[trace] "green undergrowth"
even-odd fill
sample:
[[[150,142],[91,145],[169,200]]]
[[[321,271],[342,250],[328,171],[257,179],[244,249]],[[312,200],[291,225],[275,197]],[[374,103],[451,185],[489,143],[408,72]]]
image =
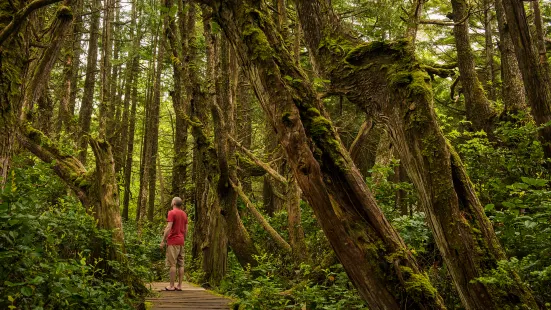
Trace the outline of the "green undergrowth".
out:
[[[110,231],[97,229],[94,218],[89,215],[77,199],[69,195],[65,186],[51,171],[50,165],[27,158],[15,158],[14,166],[6,187],[0,194],[0,267],[0,309],[131,309],[140,304],[146,291],[142,283],[133,281],[136,279],[150,279],[154,277],[149,268],[147,249],[136,246],[126,246],[126,259],[124,263],[104,259],[104,249],[113,248]],[[127,242],[137,243],[138,238],[127,232]]]

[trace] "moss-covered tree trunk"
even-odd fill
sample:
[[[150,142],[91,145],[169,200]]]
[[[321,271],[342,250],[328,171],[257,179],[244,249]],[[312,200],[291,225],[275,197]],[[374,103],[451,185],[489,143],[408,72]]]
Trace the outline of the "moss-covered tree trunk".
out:
[[[113,158],[110,145],[106,142],[88,138],[96,159],[95,171],[87,171],[83,164],[75,157],[65,154],[41,132],[27,125],[20,128],[18,135],[18,141],[28,150],[44,162],[53,163],[52,169],[74,192],[85,208],[89,210],[96,220],[99,228],[112,231],[112,239],[115,244],[124,245],[124,239],[119,208],[119,197]],[[124,260],[119,251],[112,247],[108,251],[106,256],[96,252],[98,257],[120,261]]]
[[[349,100],[369,113],[382,113],[386,119],[386,127],[403,164],[419,195],[419,201],[427,215],[427,221],[433,232],[435,240],[465,307],[469,309],[498,309],[507,305],[514,308],[523,304],[536,308],[532,295],[523,285],[516,273],[510,272],[506,275],[510,280],[506,288],[477,281],[479,277],[497,266],[497,262],[506,258],[458,155],[447,141],[439,127],[434,110],[429,76],[416,61],[408,41],[390,43],[380,42],[365,43],[358,41],[338,23],[330,8],[322,1],[301,1],[297,3],[300,18],[310,50],[327,79],[331,80],[333,87],[345,90]]]
[[[332,246],[351,279],[372,309],[398,309],[406,307],[410,309],[443,309],[442,300],[425,275],[421,273],[398,234],[390,225],[382,213],[338,137],[305,73],[296,65],[295,60],[286,48],[276,30],[275,26],[257,1],[206,1],[213,9],[214,16],[236,51],[241,66],[245,71],[265,112],[278,135],[278,139],[286,153],[290,165],[304,194],[314,211]]]
[[[24,35],[6,35],[3,41],[0,41],[0,133],[0,173],[0,188],[3,189],[7,181],[11,163],[11,158],[13,154],[16,141],[15,129],[16,121],[16,112],[19,111],[21,91],[21,81],[25,66],[24,54],[20,50],[25,48],[26,42],[31,40]],[[10,17],[17,12],[16,8],[7,0],[2,0],[0,3],[0,27],[4,31],[13,21]]]
[[[60,100],[58,112],[58,118],[56,122],[56,133],[59,134],[64,129],[68,134],[73,127],[73,120],[76,100],[76,96],[78,89],[77,85],[80,62],[80,57],[82,49],[80,45],[82,36],[82,19],[81,14],[83,1],[77,1],[75,8],[77,14],[73,23],[73,27],[69,34],[70,39],[66,44],[64,56],[64,66],[63,71],[64,75],[63,80],[62,95]]]
[[[475,67],[474,56],[470,45],[468,17],[467,3],[466,0],[451,0],[453,11],[453,19],[455,23],[453,28],[457,53],[457,57],[461,83],[465,100],[465,106],[467,114],[467,120],[471,122],[472,128],[476,131],[484,130],[487,134],[491,134],[493,130],[493,126],[496,113],[492,107],[490,102],[486,96],[484,88],[478,77]]]
[[[516,113],[520,111],[526,111],[526,97],[522,77],[516,57],[515,53],[515,49],[510,35],[510,31],[507,23],[503,4],[503,0],[495,0],[495,6],[500,42],[499,47],[501,58],[501,68],[503,84],[502,87],[502,96],[505,107],[505,111],[509,113]]]

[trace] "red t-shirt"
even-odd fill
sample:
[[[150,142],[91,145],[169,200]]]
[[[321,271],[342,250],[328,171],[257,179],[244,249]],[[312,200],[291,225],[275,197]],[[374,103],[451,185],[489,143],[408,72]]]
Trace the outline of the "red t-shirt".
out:
[[[187,214],[182,210],[178,209],[174,209],[168,212],[167,222],[173,222],[171,230],[167,238],[167,245],[184,245],[185,240],[185,236],[187,229],[188,219]]]

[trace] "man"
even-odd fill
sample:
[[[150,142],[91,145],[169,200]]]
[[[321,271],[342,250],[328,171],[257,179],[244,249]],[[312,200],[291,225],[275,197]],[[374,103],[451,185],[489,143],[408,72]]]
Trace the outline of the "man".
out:
[[[170,286],[165,287],[165,290],[170,291],[181,291],[184,269],[184,247],[187,230],[188,218],[186,213],[182,209],[183,204],[182,199],[178,197],[174,197],[171,204],[173,209],[168,212],[167,223],[162,240],[160,244],[161,249],[164,247],[166,239],[167,246],[166,251],[166,264],[170,269]],[[178,286],[174,287],[177,266],[179,273]]]

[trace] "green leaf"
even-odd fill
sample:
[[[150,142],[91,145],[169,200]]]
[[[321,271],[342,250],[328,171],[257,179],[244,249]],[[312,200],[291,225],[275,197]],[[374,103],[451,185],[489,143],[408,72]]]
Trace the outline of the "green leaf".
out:
[[[44,282],[44,278],[40,276],[36,276],[36,277],[28,283],[36,285],[43,283]]]
[[[33,293],[32,288],[28,286],[25,286],[20,289],[20,290],[23,295],[28,297],[32,295]]]
[[[527,184],[537,187],[541,187],[546,186],[546,185],[548,182],[548,180],[542,179],[537,179],[526,177],[521,177],[522,181]]]
[[[493,204],[487,204],[484,208],[485,211],[491,211],[495,209],[495,205]]]

